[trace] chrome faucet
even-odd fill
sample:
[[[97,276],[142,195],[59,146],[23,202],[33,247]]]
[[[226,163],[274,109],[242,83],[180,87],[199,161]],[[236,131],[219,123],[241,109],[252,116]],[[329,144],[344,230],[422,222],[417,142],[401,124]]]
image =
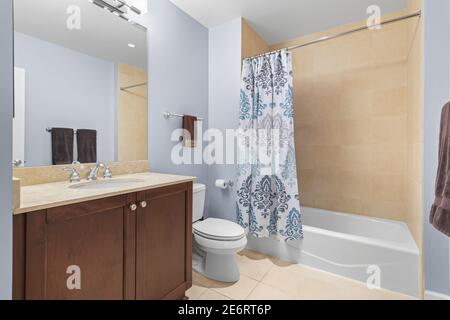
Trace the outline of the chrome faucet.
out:
[[[26,161],[21,160],[19,159],[15,159],[17,160],[13,160],[12,163],[13,167],[20,167],[24,165],[25,165]]]
[[[104,163],[100,162],[96,164],[96,166],[91,169],[88,174],[87,179],[89,181],[97,180],[98,178],[98,173],[101,168],[105,169],[104,170],[104,178],[112,178],[112,172]]]

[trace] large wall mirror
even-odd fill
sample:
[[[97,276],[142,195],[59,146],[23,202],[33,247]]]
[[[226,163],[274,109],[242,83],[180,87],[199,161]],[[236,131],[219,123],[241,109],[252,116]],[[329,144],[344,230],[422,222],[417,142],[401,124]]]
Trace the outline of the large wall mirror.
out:
[[[86,163],[105,161],[120,161],[143,160],[148,159],[147,126],[147,50],[146,29],[137,22],[147,10],[147,0],[15,0],[15,104],[13,165],[18,166],[41,166],[71,164],[75,161]]]

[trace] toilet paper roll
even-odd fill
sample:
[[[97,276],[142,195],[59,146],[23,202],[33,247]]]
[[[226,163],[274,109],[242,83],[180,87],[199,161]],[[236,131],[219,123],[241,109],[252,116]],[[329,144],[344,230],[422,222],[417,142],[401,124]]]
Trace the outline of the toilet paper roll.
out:
[[[227,189],[227,185],[228,186],[225,180],[219,179],[217,179],[215,184],[217,188],[222,189]]]

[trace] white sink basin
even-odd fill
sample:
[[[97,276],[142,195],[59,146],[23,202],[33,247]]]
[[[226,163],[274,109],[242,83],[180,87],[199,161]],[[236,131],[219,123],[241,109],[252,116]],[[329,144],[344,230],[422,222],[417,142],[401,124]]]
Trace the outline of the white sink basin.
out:
[[[81,183],[69,186],[70,189],[83,190],[94,190],[114,188],[121,187],[132,187],[137,184],[144,182],[144,180],[138,179],[107,179],[103,180],[99,180]]]

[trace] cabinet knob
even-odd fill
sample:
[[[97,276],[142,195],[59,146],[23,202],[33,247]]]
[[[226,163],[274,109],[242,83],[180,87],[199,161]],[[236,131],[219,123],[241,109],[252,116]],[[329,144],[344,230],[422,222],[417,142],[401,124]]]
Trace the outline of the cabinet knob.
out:
[[[135,204],[131,204],[129,208],[130,208],[131,211],[136,211],[137,209],[137,205]]]
[[[140,202],[141,209],[142,208],[146,208],[148,204],[147,203],[146,201],[144,201]]]

